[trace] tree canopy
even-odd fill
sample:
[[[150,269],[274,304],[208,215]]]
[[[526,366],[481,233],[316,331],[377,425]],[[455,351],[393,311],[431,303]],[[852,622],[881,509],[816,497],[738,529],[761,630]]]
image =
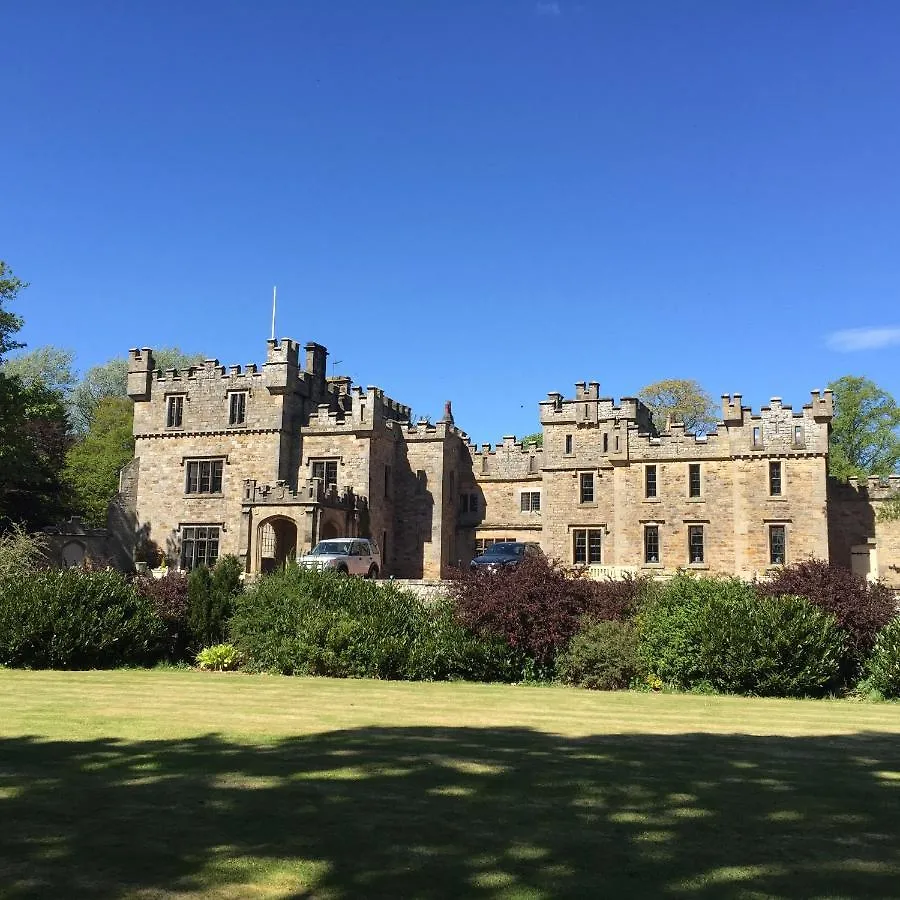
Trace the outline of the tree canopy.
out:
[[[888,475],[900,468],[900,408],[894,398],[868,378],[846,375],[828,385],[834,394],[834,414],[830,444],[829,473],[843,482],[853,476],[863,478],[869,475]]]
[[[0,363],[9,351],[21,348],[23,344],[15,340],[13,336],[22,328],[23,320],[19,316],[4,308],[8,304],[16,300],[20,291],[28,285],[14,276],[11,270],[4,261],[0,259]]]
[[[128,361],[123,357],[116,357],[104,363],[90,368],[82,379],[75,387],[71,396],[72,419],[75,430],[82,433],[89,430],[98,405],[103,399],[112,397],[127,398],[127,381]],[[205,357],[199,353],[186,353],[178,348],[163,348],[153,353],[158,368],[163,369],[176,368],[180,369],[201,363]]]
[[[0,366],[0,371],[9,376],[18,377],[26,387],[38,382],[66,397],[70,394],[76,382],[76,378],[73,370],[74,362],[74,353],[70,350],[47,345],[28,352],[7,358]]]
[[[683,423],[687,431],[706,433],[714,429],[718,419],[718,409],[712,397],[695,380],[685,379],[666,379],[648,385],[639,391],[638,396],[651,410],[654,424],[659,432],[664,431],[668,420]]]

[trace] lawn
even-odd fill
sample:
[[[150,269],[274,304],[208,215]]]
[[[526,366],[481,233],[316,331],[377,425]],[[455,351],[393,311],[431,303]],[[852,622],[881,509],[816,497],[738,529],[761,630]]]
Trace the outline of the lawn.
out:
[[[641,694],[595,694],[562,688],[451,684],[416,684],[207,674],[187,671],[49,672],[0,671],[0,896],[5,898],[220,897],[637,897],[900,897],[900,705]]]

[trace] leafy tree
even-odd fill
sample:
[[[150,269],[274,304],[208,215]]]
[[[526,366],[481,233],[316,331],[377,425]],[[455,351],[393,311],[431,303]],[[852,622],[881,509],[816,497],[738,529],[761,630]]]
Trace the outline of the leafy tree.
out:
[[[5,375],[18,377],[26,387],[39,382],[66,398],[72,390],[76,379],[73,373],[74,355],[70,350],[47,345],[23,354],[6,359],[0,367]]]
[[[90,368],[82,380],[74,389],[71,400],[73,425],[76,431],[83,432],[89,430],[99,402],[108,397],[127,398],[127,381],[128,361],[122,357],[116,357],[102,364]],[[176,368],[180,369],[201,363],[205,357],[198,353],[186,353],[178,348],[163,348],[153,353],[158,369]]]
[[[900,467],[900,408],[891,395],[867,378],[847,375],[831,383],[829,387],[834,393],[834,414],[830,443],[829,474],[842,481],[854,476],[863,478],[869,475],[889,475]]]
[[[683,423],[687,431],[705,433],[714,429],[717,422],[717,408],[713,399],[695,380],[683,379],[666,379],[648,385],[639,391],[638,397],[651,409],[654,424],[659,432],[665,429],[667,420]]]
[[[128,397],[105,397],[98,403],[88,432],[70,447],[66,456],[64,479],[70,490],[74,506],[87,521],[96,525],[105,525],[107,506],[118,490],[118,473],[133,456],[134,446],[132,431],[133,403]]]
[[[26,387],[18,378],[9,378],[0,373],[0,502],[0,522],[19,522],[30,528],[41,527],[63,516],[67,511],[67,495],[61,480],[61,474],[69,442],[66,409],[60,396],[39,382]]]
[[[23,321],[20,317],[3,308],[5,304],[16,301],[19,292],[28,285],[14,276],[11,270],[5,262],[0,259],[0,363],[9,351],[20,348],[25,345],[14,340],[13,335],[21,329]]]
[[[539,447],[543,447],[543,432],[537,432],[524,436],[522,439],[522,445],[533,444]]]

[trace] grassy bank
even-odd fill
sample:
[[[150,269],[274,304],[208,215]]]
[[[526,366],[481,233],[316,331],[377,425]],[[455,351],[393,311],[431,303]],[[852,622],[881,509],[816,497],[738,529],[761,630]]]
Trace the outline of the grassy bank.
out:
[[[894,897],[900,892],[900,706],[643,694],[594,694],[561,688],[273,678],[175,671],[59,672],[0,672],[0,897],[456,897],[669,896],[682,897]]]

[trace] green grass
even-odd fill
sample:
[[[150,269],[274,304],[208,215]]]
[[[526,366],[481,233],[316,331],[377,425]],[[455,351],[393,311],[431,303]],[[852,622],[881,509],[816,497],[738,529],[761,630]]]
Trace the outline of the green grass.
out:
[[[5,898],[314,897],[719,897],[900,897],[900,705],[766,700],[650,694],[595,694],[562,688],[295,679],[175,671],[58,673],[3,670],[0,674],[0,896]]]

